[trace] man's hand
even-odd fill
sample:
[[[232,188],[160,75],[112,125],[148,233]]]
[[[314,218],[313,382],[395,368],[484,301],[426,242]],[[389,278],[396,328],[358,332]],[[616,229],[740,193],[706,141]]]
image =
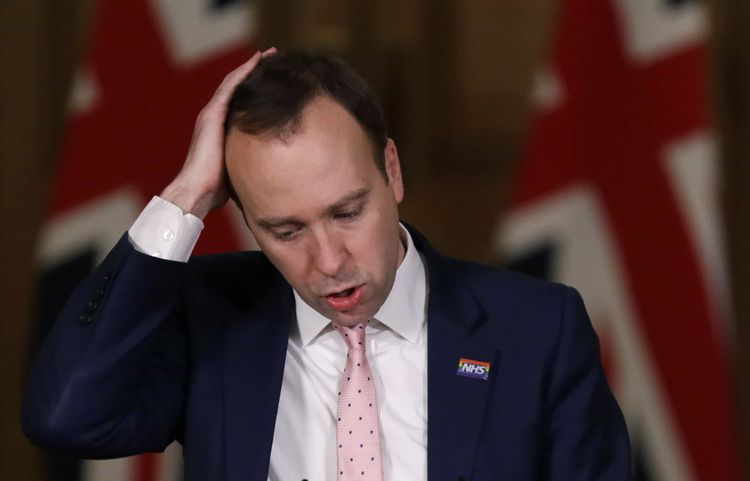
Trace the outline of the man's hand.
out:
[[[246,62],[228,74],[224,79],[209,102],[202,110],[197,118],[187,158],[181,170],[174,180],[165,188],[160,197],[180,207],[184,212],[192,214],[202,219],[212,210],[222,207],[228,201],[229,193],[224,181],[224,123],[230,99],[237,85],[251,73],[264,56],[271,55],[277,51],[274,47],[262,52],[258,52]]]

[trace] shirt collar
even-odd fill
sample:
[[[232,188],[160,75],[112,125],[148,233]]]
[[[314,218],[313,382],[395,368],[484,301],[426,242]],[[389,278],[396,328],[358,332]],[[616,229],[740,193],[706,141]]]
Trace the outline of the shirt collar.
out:
[[[404,258],[398,268],[392,288],[386,300],[374,317],[376,319],[402,337],[412,343],[416,343],[425,319],[426,279],[424,263],[413,243],[412,237],[406,228],[400,223],[402,237],[406,242],[406,250]],[[295,290],[294,293],[297,323],[296,328],[291,332],[294,337],[298,336],[302,346],[305,347],[330,325],[331,321],[316,311],[303,300]]]

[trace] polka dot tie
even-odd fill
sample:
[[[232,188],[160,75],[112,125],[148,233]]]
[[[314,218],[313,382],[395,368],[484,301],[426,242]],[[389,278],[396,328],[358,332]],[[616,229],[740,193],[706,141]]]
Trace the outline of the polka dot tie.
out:
[[[341,379],[338,397],[337,424],[337,472],[339,481],[383,481],[378,412],[374,382],[365,351],[365,322],[351,328],[333,323],[336,329],[348,345],[347,362]]]

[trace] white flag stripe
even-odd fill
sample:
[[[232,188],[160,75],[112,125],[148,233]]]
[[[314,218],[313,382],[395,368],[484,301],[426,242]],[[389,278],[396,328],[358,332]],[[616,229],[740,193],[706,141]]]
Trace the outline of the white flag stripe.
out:
[[[695,1],[677,5],[670,5],[666,0],[614,0],[618,10],[627,50],[632,59],[637,63],[645,63],[655,61],[670,54],[705,40],[708,28],[705,2]]]
[[[704,131],[674,142],[667,147],[664,157],[666,170],[670,176],[671,183],[678,197],[683,216],[688,222],[707,288],[706,292],[717,315],[715,321],[721,324],[713,327],[724,343],[720,348],[725,349],[731,346],[729,340],[734,338],[734,324],[731,310],[728,268],[726,262],[727,256],[723,220],[719,203],[720,197],[721,174],[715,139],[710,132]]]
[[[90,68],[84,68],[76,71],[73,78],[71,91],[68,100],[68,113],[72,116],[84,114],[94,108],[99,99],[99,91],[94,73]]]
[[[560,106],[564,99],[563,95],[563,90],[559,79],[557,73],[550,69],[545,69],[536,73],[532,88],[531,98],[534,105],[541,110],[552,110]]]
[[[130,458],[118,458],[120,459],[102,460],[89,460],[83,463],[82,468],[82,481],[134,481],[133,468]]]
[[[164,452],[159,458],[158,475],[156,479],[160,481],[182,481],[183,477],[183,468],[182,447],[178,442],[173,442],[168,446]]]
[[[129,227],[145,204],[139,194],[132,190],[122,189],[92,202],[83,204],[81,208],[54,217],[44,226],[39,238],[37,261],[41,266],[46,266],[81,252],[84,249],[94,248],[96,252],[95,262],[99,263]]]
[[[247,43],[250,33],[255,30],[254,26],[255,14],[248,1],[236,1],[220,8],[211,8],[207,0],[151,0],[162,26],[162,31],[168,43],[174,63],[186,66],[193,64],[231,48],[243,46]]]

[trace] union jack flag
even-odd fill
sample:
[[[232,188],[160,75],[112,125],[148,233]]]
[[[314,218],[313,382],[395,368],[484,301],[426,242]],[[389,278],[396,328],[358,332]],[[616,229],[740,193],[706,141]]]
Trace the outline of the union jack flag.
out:
[[[538,107],[509,208],[499,227],[496,247],[514,268],[574,285],[581,290],[603,345],[603,361],[625,414],[634,448],[636,480],[707,481],[738,479],[738,448],[734,430],[733,386],[728,373],[732,334],[727,295],[724,243],[718,197],[720,171],[712,125],[707,76],[706,6],[696,0],[563,0],[559,12],[559,22],[548,67],[539,76],[534,95]]]
[[[247,2],[227,0],[100,0],[96,5],[88,51],[74,82],[66,134],[52,192],[49,213],[39,244],[40,292],[38,306],[39,338],[43,337],[67,297],[75,286],[104,256],[129,226],[152,195],[158,194],[178,171],[186,155],[196,115],[211,96],[225,74],[249,57],[254,14]],[[163,455],[146,455],[109,461],[86,461],[57,457],[50,457],[48,478],[56,480],[109,481],[170,481],[182,479],[180,446],[172,444]],[[244,223],[232,207],[211,216],[197,248],[197,252],[235,250],[247,247],[250,242]]]

